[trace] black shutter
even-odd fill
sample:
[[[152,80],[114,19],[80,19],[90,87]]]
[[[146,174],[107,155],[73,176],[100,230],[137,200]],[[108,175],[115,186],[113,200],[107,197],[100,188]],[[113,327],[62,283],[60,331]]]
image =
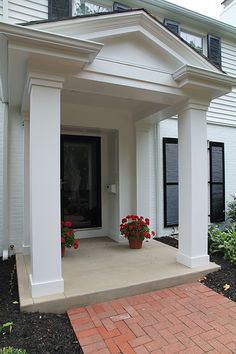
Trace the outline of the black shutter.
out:
[[[224,143],[210,142],[210,201],[210,218],[211,222],[220,222],[225,221],[225,184],[224,161]]]
[[[180,24],[174,21],[168,19],[164,19],[164,25],[172,32],[178,35],[180,35]]]
[[[48,18],[51,19],[58,19],[62,18],[71,17],[72,15],[72,0],[49,0],[48,3]]]
[[[113,10],[116,11],[122,11],[126,10],[131,8],[130,7],[121,3],[115,2],[114,2],[113,6]]]
[[[208,52],[208,56],[209,60],[219,68],[221,68],[221,39],[218,37],[213,36],[209,34],[208,34],[207,38]]]
[[[171,138],[163,138],[163,166],[164,188],[164,227],[177,226],[178,224],[178,140]]]

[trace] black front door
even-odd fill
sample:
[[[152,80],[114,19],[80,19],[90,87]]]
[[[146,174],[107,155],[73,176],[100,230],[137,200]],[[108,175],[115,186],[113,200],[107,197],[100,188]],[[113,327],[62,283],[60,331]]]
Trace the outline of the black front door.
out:
[[[62,221],[71,220],[73,228],[90,228],[101,227],[101,143],[99,137],[61,135],[61,205]]]

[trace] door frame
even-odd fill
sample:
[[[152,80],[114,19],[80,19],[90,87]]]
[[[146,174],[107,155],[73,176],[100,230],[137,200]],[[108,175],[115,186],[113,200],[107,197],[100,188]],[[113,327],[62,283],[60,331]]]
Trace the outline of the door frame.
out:
[[[62,132],[61,137],[60,151],[61,165],[61,180],[63,180],[64,174],[63,170],[64,162],[64,153],[63,149],[65,140],[74,141],[95,142],[96,144],[96,151],[97,171],[96,182],[98,191],[98,195],[97,199],[98,205],[98,222],[96,225],[90,226],[81,227],[75,228],[79,230],[94,229],[102,228],[102,208],[101,185],[101,137],[95,136],[79,135],[63,134]],[[61,220],[64,220],[63,205],[63,200],[62,196],[64,192],[64,186],[62,183],[61,190]]]

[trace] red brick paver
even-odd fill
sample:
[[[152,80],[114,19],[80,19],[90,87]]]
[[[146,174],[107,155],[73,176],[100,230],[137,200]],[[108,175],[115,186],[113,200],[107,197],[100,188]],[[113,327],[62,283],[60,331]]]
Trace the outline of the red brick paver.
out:
[[[67,312],[74,330],[85,354],[89,353],[132,354],[164,353],[169,354],[175,353],[192,354],[210,353],[221,354],[236,354],[236,304],[199,283],[178,286],[174,288],[157,291],[142,295],[134,296],[80,308],[72,309]]]

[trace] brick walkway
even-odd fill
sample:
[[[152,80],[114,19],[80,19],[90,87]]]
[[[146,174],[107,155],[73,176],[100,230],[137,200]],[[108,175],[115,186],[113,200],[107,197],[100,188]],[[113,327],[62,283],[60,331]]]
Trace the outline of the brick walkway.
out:
[[[69,310],[68,314],[77,337],[85,353],[108,354],[130,354],[134,353],[143,354],[154,353],[152,354],[165,353],[169,354],[176,353],[192,354],[205,353],[236,354],[236,304],[199,283],[193,283],[137,296],[129,297],[94,305]]]

